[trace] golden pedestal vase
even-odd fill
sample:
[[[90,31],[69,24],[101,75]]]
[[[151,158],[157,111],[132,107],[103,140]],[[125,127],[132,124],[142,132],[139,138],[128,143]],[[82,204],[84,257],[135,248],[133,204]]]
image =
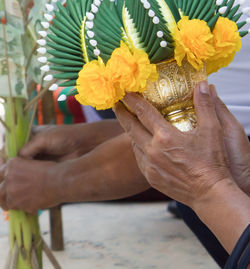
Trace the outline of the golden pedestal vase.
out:
[[[184,61],[181,67],[177,65],[177,61],[173,61],[163,62],[156,65],[159,73],[159,80],[153,83],[151,81],[148,85],[148,89],[143,93],[144,98],[145,98],[156,107],[169,122],[181,131],[184,132],[190,131],[196,127],[197,123],[193,101],[193,92],[196,86],[202,81],[207,80],[207,75],[205,66],[200,72],[196,70],[186,61]]]

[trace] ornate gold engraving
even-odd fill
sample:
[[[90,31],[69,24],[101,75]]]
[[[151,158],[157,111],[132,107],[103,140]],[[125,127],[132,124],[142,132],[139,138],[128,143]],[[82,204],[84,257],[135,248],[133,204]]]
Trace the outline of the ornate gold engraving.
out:
[[[176,61],[172,61],[170,62],[164,62],[157,65],[157,68],[160,76],[158,81],[153,83],[149,83],[147,91],[143,93],[143,96],[156,107],[169,122],[183,132],[189,131],[196,127],[197,121],[193,101],[193,91],[197,84],[207,79],[206,68],[205,68],[200,71],[195,70],[186,60],[181,67],[177,65]]]

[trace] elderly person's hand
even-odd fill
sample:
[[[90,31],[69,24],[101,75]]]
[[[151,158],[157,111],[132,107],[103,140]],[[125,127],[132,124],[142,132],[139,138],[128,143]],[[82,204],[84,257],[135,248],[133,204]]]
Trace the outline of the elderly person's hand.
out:
[[[1,166],[0,173],[0,206],[5,210],[11,209],[22,210],[34,214],[36,213],[38,209],[45,209],[60,204],[63,200],[64,189],[65,187],[60,181],[60,171],[57,163],[46,161],[27,160],[22,158],[13,158],[5,165]]]
[[[232,114],[221,100],[217,95],[215,87],[212,84],[210,87],[213,101],[215,106],[217,116],[220,122],[223,132],[224,141],[227,153],[229,164],[230,171],[234,179],[238,185],[244,192],[250,196],[250,144],[248,139],[242,126]]]
[[[230,182],[232,177],[229,171],[229,163],[224,143],[223,132],[219,119],[217,117],[215,107],[212,100],[207,83],[203,82],[198,89],[195,89],[194,100],[198,122],[197,128],[190,132],[186,133],[182,133],[165,120],[158,111],[141,97],[135,94],[129,94],[125,97],[124,101],[137,116],[137,118],[127,111],[124,105],[120,103],[115,108],[116,114],[122,125],[131,137],[139,167],[152,186],[174,199],[193,207],[194,203],[203,197],[213,186],[222,181]]]
[[[6,210],[11,209],[16,209],[23,210],[30,213],[34,213],[39,209],[46,209],[62,203],[68,203],[92,201],[101,201],[125,198],[142,192],[146,190],[150,187],[148,183],[137,166],[129,138],[126,134],[122,134],[111,139],[103,143],[90,152],[78,158],[61,162],[34,160],[30,160],[19,157],[11,159],[8,163],[0,168],[0,206]]]
[[[32,158],[59,161],[63,161],[79,157],[88,152],[100,144],[109,139],[121,134],[123,131],[116,120],[106,120],[88,124],[81,124],[52,126],[39,126],[33,128],[33,136],[30,142],[25,145],[20,152],[20,156],[27,158]]]
[[[137,116],[136,117],[126,110],[125,106],[120,103],[116,105],[115,110],[117,117],[126,131],[130,135],[138,164],[143,174],[151,185],[172,198],[192,207],[200,218],[213,232],[227,250],[231,252],[242,233],[250,222],[250,198],[240,190],[233,180],[232,173],[236,177],[242,173],[238,169],[248,170],[249,145],[242,129],[227,134],[231,127],[239,127],[237,122],[229,123],[232,116],[217,97],[214,87],[209,87],[207,82],[203,82],[194,90],[194,101],[198,122],[197,128],[187,133],[182,133],[165,120],[158,111],[141,97],[135,94],[128,94],[123,100]],[[245,181],[249,182],[248,171],[243,176]],[[240,158],[241,149],[246,156]],[[240,179],[241,188],[246,188]],[[228,156],[233,153],[233,157]],[[216,112],[220,114],[218,117]]]

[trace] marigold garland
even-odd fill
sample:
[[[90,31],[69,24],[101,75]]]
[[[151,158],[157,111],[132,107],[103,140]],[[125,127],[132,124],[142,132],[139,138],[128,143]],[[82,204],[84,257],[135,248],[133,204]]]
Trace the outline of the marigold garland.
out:
[[[213,38],[214,43],[215,53],[212,57],[208,59],[207,64],[207,73],[210,74],[216,72],[221,68],[226,67],[233,61],[236,52],[240,51],[241,47],[241,38],[239,34],[237,24],[227,18],[219,17],[214,29],[213,32],[214,40]]]
[[[77,101],[84,105],[89,105],[94,107],[99,110],[102,110],[110,108],[114,106],[114,104],[124,97],[125,93],[123,89],[119,90],[119,88],[114,85],[111,79],[111,74],[107,70],[105,64],[99,59],[86,64],[79,74],[79,77],[77,81],[77,87],[78,93],[75,97]]]
[[[142,92],[146,90],[148,81],[152,82],[157,80],[159,76],[157,72],[156,65],[150,63],[148,56],[144,51],[136,49],[130,50],[125,43],[121,42],[121,47],[114,50],[114,51],[106,65],[105,65],[101,59],[87,63],[79,73],[79,77],[77,81],[77,87],[78,93],[75,98],[82,104],[92,106],[99,110],[102,110],[111,108],[120,100],[125,96],[126,92]]]
[[[233,60],[235,55],[241,48],[241,38],[239,34],[237,24],[227,18],[219,17],[219,18],[212,33],[205,21],[196,19],[190,20],[185,15],[178,23],[174,32],[175,48],[175,59],[180,67],[182,64],[182,60],[186,57],[188,61],[196,70],[200,70],[206,62],[207,66],[207,71],[208,75],[217,71],[221,68],[228,66]]]
[[[119,82],[119,87],[123,89],[128,92],[144,92],[146,89],[148,81],[156,81],[159,76],[156,69],[156,65],[150,63],[147,53],[142,50],[134,49],[132,53],[126,44],[122,42],[121,47],[115,50],[111,56],[111,57],[107,64],[107,68],[109,72],[113,74],[113,79],[115,83]]]
[[[173,35],[175,42],[175,59],[180,67],[184,58],[187,57],[188,62],[197,70],[202,69],[206,60],[210,57],[214,55],[215,51],[213,44],[213,36],[210,29],[205,21],[197,19],[189,20],[188,16],[184,16],[178,23],[174,31]]]
[[[126,92],[144,92],[149,81],[153,82],[157,80],[159,76],[155,64],[151,64],[147,53],[134,47],[131,51],[128,46],[122,41],[121,46],[114,50],[106,65],[103,62],[101,58],[87,63],[79,73],[77,84],[78,93],[75,98],[82,104],[92,106],[99,110],[103,110],[114,107],[115,103],[124,98]],[[174,57],[180,67],[184,58],[198,71],[203,68],[205,62],[207,65],[207,74],[217,72],[220,68],[228,66],[232,61],[237,51],[241,50],[241,40],[236,23],[226,18],[220,17],[217,22],[212,33],[205,21],[197,19],[190,20],[185,15],[178,23],[174,31],[173,36],[175,43],[175,53]]]

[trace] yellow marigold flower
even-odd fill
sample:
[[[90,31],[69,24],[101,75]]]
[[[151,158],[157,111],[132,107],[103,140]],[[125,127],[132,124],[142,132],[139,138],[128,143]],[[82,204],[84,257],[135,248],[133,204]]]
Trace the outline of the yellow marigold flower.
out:
[[[112,77],[116,87],[123,89],[128,92],[142,92],[146,90],[148,80],[149,81],[156,81],[159,76],[157,72],[156,65],[151,64],[147,54],[142,50],[135,49],[131,52],[127,45],[121,41],[121,47],[114,50],[109,61],[108,60],[107,66],[108,72],[112,74]]]
[[[238,28],[235,22],[223,17],[219,17],[217,22],[213,31],[214,39],[215,54],[207,63],[207,73],[210,74],[214,72],[217,72],[220,68],[228,66],[233,60],[235,55],[241,48],[241,38],[238,32]]]
[[[180,67],[184,58],[187,57],[188,62],[197,70],[200,70],[204,66],[204,62],[210,57],[214,54],[213,41],[213,36],[210,29],[205,21],[197,19],[190,20],[185,15],[178,23],[174,31],[173,36],[175,43],[175,59]]]
[[[112,74],[108,73],[105,65],[102,61],[98,61],[94,60],[89,63],[87,63],[79,73],[79,76],[77,82],[77,89],[79,94],[76,97],[77,101],[84,105],[89,105],[99,110],[103,110],[111,108],[115,105],[116,101],[117,102],[124,97],[125,93],[122,89],[116,88],[111,79]]]

